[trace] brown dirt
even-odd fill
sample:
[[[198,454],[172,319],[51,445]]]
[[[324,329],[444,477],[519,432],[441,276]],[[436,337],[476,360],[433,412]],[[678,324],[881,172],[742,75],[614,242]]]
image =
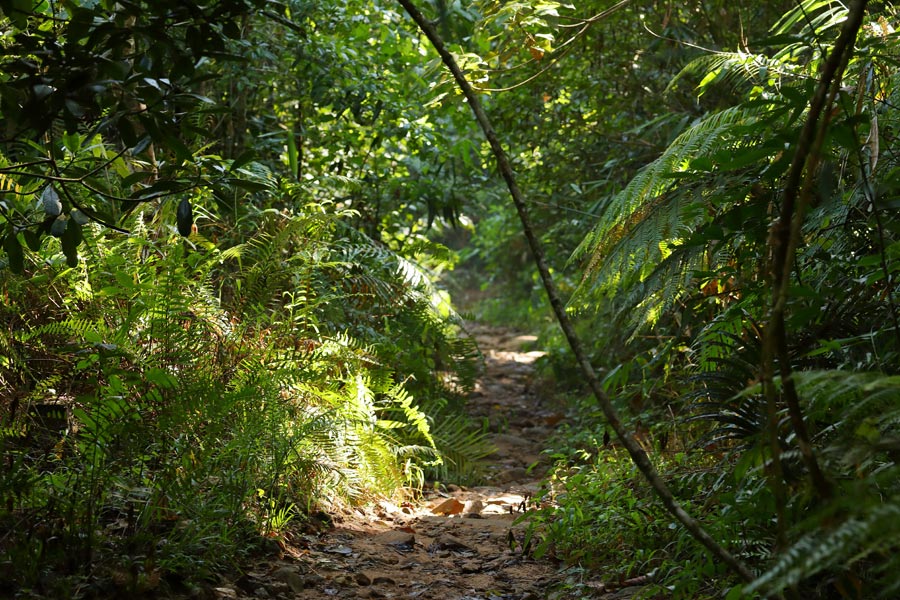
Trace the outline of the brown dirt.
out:
[[[562,416],[532,391],[533,362],[542,354],[525,348],[534,338],[474,324],[471,328],[484,354],[486,368],[470,399],[470,413],[477,418],[487,417],[497,452],[489,458],[487,485],[469,488],[450,485],[426,492],[420,501],[399,504],[383,501],[334,516],[334,527],[322,534],[295,536],[285,544],[281,560],[261,564],[237,581],[214,589],[216,598],[273,598],[297,600],[329,598],[385,598],[435,600],[523,600],[543,598],[560,575],[551,563],[532,560],[521,552],[525,526],[513,523],[537,492],[545,466],[541,463],[543,443]]]

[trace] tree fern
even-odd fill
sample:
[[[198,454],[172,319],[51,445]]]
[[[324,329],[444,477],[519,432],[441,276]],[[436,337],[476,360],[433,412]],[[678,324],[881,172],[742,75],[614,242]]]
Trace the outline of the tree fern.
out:
[[[585,259],[584,278],[574,300],[589,294],[617,295],[627,309],[636,308],[633,324],[649,323],[690,290],[691,272],[701,268],[714,272],[724,263],[702,252],[722,238],[706,233],[709,224],[734,206],[752,201],[751,188],[778,158],[783,148],[763,140],[764,132],[776,127],[786,115],[793,120],[806,104],[784,100],[805,94],[795,87],[801,84],[810,65],[797,62],[797,46],[791,44],[772,57],[746,52],[718,52],[695,59],[675,79],[691,74],[703,73],[700,90],[722,78],[731,84],[744,83],[773,91],[761,101],[750,101],[711,114],[681,133],[656,160],[641,170],[622,191],[607,199],[600,209],[599,221],[574,252],[573,259]],[[806,44],[839,25],[847,11],[840,3],[806,0],[788,13],[772,28],[775,35],[795,35]],[[779,170],[771,168],[764,178],[776,178]],[[740,171],[748,167],[751,173],[743,178]],[[629,292],[627,302],[620,297],[623,291]],[[694,237],[693,247],[684,243]]]
[[[667,249],[665,244],[661,244],[661,249],[666,255],[658,265],[639,282],[635,284],[627,280],[622,281],[625,290],[618,302],[628,317],[622,321],[636,329],[646,324],[653,324],[667,311],[680,301],[692,294],[698,292],[700,286],[695,273],[710,266],[707,255],[702,246],[680,244],[673,249]]]
[[[698,93],[702,94],[710,85],[722,83],[733,87],[757,85],[763,87],[780,86],[786,78],[790,80],[799,73],[799,66],[781,59],[772,58],[762,54],[742,51],[732,52],[719,51],[701,56],[688,63],[669,84],[670,90],[681,78],[691,76],[700,76],[701,80],[697,87]]]
[[[763,117],[760,109],[739,106],[714,114],[682,133],[658,159],[643,169],[621,192],[610,198],[604,207],[598,224],[575,251],[574,258],[588,257],[579,294],[592,289],[601,292],[616,289],[621,290],[644,280],[671,254],[671,249],[683,242],[700,226],[709,221],[708,210],[720,210],[719,188],[709,188],[702,185],[678,188],[676,175],[692,172],[691,162],[724,150],[736,151],[753,143],[747,135],[751,127]],[[698,265],[696,258],[687,260],[688,248],[684,248],[669,262],[668,275],[681,270],[682,276],[674,278],[659,278],[658,282],[681,287],[690,268]],[[662,293],[670,299],[678,294],[678,289]],[[647,294],[662,291],[644,287]],[[680,268],[673,264],[682,258]],[[718,183],[713,177],[706,184]]]

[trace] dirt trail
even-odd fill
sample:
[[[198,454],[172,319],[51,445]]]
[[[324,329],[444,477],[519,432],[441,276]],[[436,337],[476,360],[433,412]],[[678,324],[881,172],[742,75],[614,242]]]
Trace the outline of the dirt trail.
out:
[[[485,356],[486,368],[469,402],[472,416],[488,418],[497,452],[489,458],[488,485],[469,488],[452,487],[426,493],[423,503],[396,505],[387,501],[335,518],[333,530],[292,540],[287,546],[282,561],[259,566],[232,585],[215,589],[217,598],[284,598],[293,600],[331,598],[375,598],[465,600],[525,600],[542,598],[558,575],[552,565],[523,557],[521,547],[524,527],[512,525],[529,498],[537,492],[544,466],[540,464],[543,442],[562,415],[543,404],[530,386],[534,362],[542,353],[522,350],[532,338],[475,324],[471,328]]]

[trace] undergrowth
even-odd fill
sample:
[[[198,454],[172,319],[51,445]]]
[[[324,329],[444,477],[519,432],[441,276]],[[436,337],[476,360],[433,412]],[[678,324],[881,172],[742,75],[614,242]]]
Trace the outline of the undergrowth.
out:
[[[754,578],[743,582],[716,563],[658,505],[607,429],[592,401],[572,401],[573,428],[559,438],[552,454],[556,462],[539,505],[527,516],[533,553],[555,557],[585,578],[569,582],[588,595],[595,579],[614,588],[640,576],[644,594],[678,598],[894,598],[898,590],[898,453],[900,396],[897,293],[896,156],[897,90],[895,7],[799,1],[773,24],[757,52],[705,52],[677,77],[697,77],[699,95],[725,86],[732,99],[674,129],[665,150],[598,203],[592,229],[573,256],[585,274],[569,303],[614,404],[681,504],[700,521],[713,540],[745,565]],[[841,80],[832,82],[828,119],[816,120],[810,107],[826,60],[852,13],[863,19]],[[821,131],[810,154],[796,147],[808,120]],[[559,381],[567,380],[560,341],[547,362]],[[778,226],[793,219],[792,255],[782,266],[784,244]],[[791,196],[792,176],[805,178],[803,191]],[[576,386],[563,390],[577,399],[583,391]]]
[[[312,514],[374,497],[416,493],[428,476],[474,478],[484,449],[477,431],[460,415],[462,400],[478,371],[478,355],[425,269],[359,234],[346,231],[339,214],[319,208],[292,214],[264,212],[253,217],[253,229],[214,244],[198,233],[186,240],[141,212],[135,219],[135,236],[116,236],[89,225],[83,229],[89,256],[75,267],[65,264],[58,244],[25,254],[26,278],[2,271],[0,290],[5,300],[0,317],[0,383],[6,391],[0,404],[0,577],[2,594],[31,590],[54,598],[183,590],[236,566]]]

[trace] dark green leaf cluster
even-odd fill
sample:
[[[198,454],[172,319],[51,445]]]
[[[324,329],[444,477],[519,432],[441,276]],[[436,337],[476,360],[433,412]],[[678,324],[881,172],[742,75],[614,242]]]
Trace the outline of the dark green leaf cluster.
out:
[[[588,54],[598,42],[596,58],[567,57],[540,79],[493,101],[516,139],[533,150],[517,155],[522,187],[531,193],[535,222],[541,225],[581,332],[594,343],[594,363],[607,369],[605,384],[621,410],[629,414],[637,436],[694,514],[701,515],[713,536],[761,574],[752,586],[734,586],[729,598],[792,594],[801,597],[891,597],[896,593],[894,529],[886,523],[897,506],[896,377],[900,348],[897,273],[898,226],[894,215],[897,136],[896,8],[890,2],[870,5],[843,78],[835,83],[794,212],[797,243],[784,299],[778,295],[779,214],[788,201],[787,183],[803,132],[822,69],[849,11],[845,4],[809,0],[776,7],[774,3],[707,3],[693,15],[672,8],[664,17],[637,5],[586,29],[578,47]],[[581,428],[562,440],[556,476],[565,490],[534,518],[538,547],[586,568],[618,538],[636,537],[658,524],[651,513],[631,524],[613,521],[628,511],[596,505],[593,498],[604,493],[625,496],[634,484],[628,476],[609,477],[603,460],[615,451],[603,441],[604,426],[592,405],[579,405]],[[705,597],[728,585],[727,575],[690,546],[685,535],[674,531],[662,540],[644,540],[658,551],[645,563],[632,564],[624,576],[650,574],[682,597]],[[659,36],[651,42],[626,35],[626,15]],[[570,375],[564,352],[547,360],[559,381]],[[580,5],[553,30],[561,36],[580,17]],[[738,40],[721,26],[737,19],[745,25]],[[534,287],[530,274],[513,273],[516,286]],[[675,50],[668,65],[653,52],[668,45]],[[587,529],[600,520],[612,524],[608,536]],[[499,215],[484,218],[491,232],[503,231]],[[784,300],[783,331],[771,318]],[[629,49],[611,48],[609,39],[629,40]],[[696,86],[693,102],[684,102],[688,83]],[[626,60],[619,72],[600,66]],[[817,482],[812,464],[824,473],[826,483]],[[505,43],[524,32],[499,33]],[[673,565],[690,565],[681,579]],[[702,590],[696,580],[720,581]],[[523,130],[513,125],[516,118],[528,120]]]
[[[77,263],[83,225],[90,220],[114,227],[140,204],[216,183],[229,187],[237,174],[220,173],[214,182],[195,159],[198,147],[210,143],[210,131],[191,117],[209,110],[213,101],[198,92],[199,83],[209,76],[204,66],[210,59],[231,60],[230,44],[241,35],[239,24],[262,2],[237,0],[222,2],[114,2],[4,3],[0,10],[4,13],[0,87],[0,213],[3,247],[14,272],[24,272],[23,243],[36,252],[45,236],[61,238],[69,264]],[[191,228],[179,220],[179,230],[189,233]]]

